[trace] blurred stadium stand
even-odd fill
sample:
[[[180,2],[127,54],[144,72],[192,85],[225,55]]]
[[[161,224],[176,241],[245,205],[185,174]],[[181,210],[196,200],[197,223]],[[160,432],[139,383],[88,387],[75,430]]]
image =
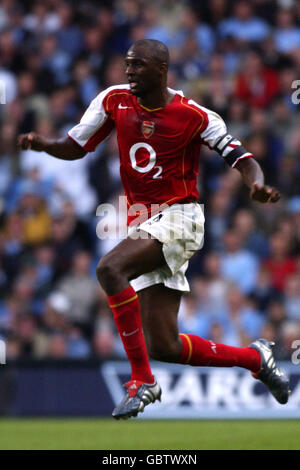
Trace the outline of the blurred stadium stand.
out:
[[[103,202],[115,203],[122,192],[118,170],[118,153],[115,135],[99,146],[95,152],[78,161],[65,162],[35,151],[19,151],[16,146],[17,134],[33,130],[49,137],[62,137],[79,119],[92,98],[105,87],[125,82],[123,56],[133,41],[148,37],[162,40],[170,47],[171,61],[169,85],[222,115],[227,124],[229,132],[241,138],[246,148],[253,153],[263,168],[268,183],[277,186],[282,193],[281,201],[275,205],[261,205],[251,202],[237,172],[227,168],[215,153],[202,149],[199,181],[200,201],[205,206],[206,234],[204,247],[191,261],[188,273],[192,291],[183,299],[180,312],[181,332],[189,332],[221,342],[241,347],[260,335],[276,341],[277,359],[290,360],[292,340],[300,338],[300,106],[292,102],[292,82],[300,78],[300,1],[259,0],[247,1],[213,0],[209,2],[170,0],[69,1],[55,0],[32,1],[2,0],[0,7],[0,78],[6,85],[6,104],[0,104],[0,334],[6,340],[8,360],[108,359],[125,357],[104,294],[96,281],[95,268],[100,257],[111,248],[111,242],[99,240],[96,235],[96,207]]]

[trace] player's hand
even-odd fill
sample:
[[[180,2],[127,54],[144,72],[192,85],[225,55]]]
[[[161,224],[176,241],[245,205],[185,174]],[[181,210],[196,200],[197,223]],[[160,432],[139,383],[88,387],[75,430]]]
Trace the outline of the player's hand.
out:
[[[280,194],[278,190],[277,189],[270,186],[265,185],[261,185],[257,182],[254,182],[251,187],[250,196],[252,200],[258,201],[262,203],[272,202],[273,203],[277,202],[280,198]]]
[[[17,142],[18,143],[18,147],[24,150],[32,149],[33,150],[38,151],[42,151],[45,149],[45,145],[46,143],[44,138],[33,132],[31,132],[27,134],[23,134],[19,135]]]

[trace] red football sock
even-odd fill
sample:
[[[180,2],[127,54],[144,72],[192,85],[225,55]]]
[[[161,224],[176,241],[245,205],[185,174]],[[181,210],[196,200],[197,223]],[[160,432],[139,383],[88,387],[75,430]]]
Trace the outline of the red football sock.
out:
[[[121,292],[112,296],[108,296],[109,304],[113,312],[114,318],[119,334],[121,338],[128,358],[130,362],[132,371],[131,380],[138,380],[144,383],[153,384],[155,380],[151,372],[142,326],[138,296],[133,288],[129,286]]]
[[[261,361],[260,354],[255,349],[248,347],[235,347],[213,342],[191,334],[179,334],[183,347],[181,355],[179,359],[179,363],[188,364],[195,366],[211,366],[228,367],[237,366],[248,369],[253,372],[257,372],[260,368]]]

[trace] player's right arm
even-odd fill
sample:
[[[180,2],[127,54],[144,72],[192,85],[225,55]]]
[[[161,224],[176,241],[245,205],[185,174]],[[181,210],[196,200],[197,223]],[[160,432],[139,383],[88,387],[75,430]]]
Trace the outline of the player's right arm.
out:
[[[48,139],[33,132],[27,134],[23,134],[18,137],[18,143],[19,147],[25,150],[30,149],[37,151],[44,151],[57,158],[67,160],[74,160],[82,158],[89,152],[94,151],[97,146],[111,133],[114,127],[114,122],[111,116],[111,111],[109,105],[109,99],[114,94],[116,87],[110,87],[99,94],[91,103],[82,117],[79,123],[70,130],[67,137],[57,140]]]
[[[18,138],[18,145],[21,149],[26,150],[31,149],[37,151],[44,151],[49,154],[57,158],[65,160],[74,160],[82,158],[88,153],[74,141],[69,137],[64,138],[59,140],[53,140],[47,139],[33,132],[26,134],[21,134]]]

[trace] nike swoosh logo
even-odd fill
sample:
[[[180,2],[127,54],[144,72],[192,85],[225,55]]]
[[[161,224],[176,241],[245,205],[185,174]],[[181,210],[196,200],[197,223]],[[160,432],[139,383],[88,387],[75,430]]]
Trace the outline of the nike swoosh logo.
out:
[[[139,331],[139,328],[137,328],[137,329],[129,333],[125,333],[127,332],[123,331],[122,335],[126,337],[129,336],[130,336]]]
[[[126,106],[122,106],[120,103],[118,107],[120,109],[130,109],[130,107]]]

